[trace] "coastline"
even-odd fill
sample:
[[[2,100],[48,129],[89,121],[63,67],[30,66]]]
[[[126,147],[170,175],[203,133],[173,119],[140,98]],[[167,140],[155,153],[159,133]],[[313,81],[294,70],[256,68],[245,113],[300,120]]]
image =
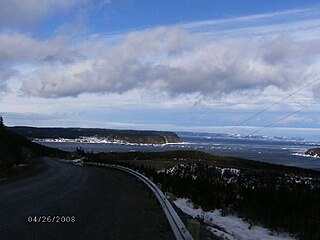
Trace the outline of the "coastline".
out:
[[[190,144],[192,143],[184,142],[169,142],[161,144],[143,143],[135,143],[119,140],[110,140],[95,138],[82,138],[70,139],[64,138],[52,139],[48,138],[44,139],[40,139],[36,138],[37,139],[32,139],[31,138],[32,142],[39,143],[80,143],[99,144],[114,144],[119,145],[138,146],[158,146],[177,145]]]

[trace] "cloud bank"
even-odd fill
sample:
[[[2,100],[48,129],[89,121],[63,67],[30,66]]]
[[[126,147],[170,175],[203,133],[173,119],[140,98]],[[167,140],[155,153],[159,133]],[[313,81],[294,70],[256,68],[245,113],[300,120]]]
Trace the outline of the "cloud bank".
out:
[[[263,90],[271,86],[284,90],[294,89],[301,85],[305,79],[311,79],[316,76],[320,49],[319,40],[298,41],[288,36],[269,37],[265,38],[211,40],[186,31],[185,29],[177,27],[161,27],[128,34],[117,46],[110,46],[101,39],[89,40],[80,43],[76,46],[69,47],[61,40],[55,40],[41,43],[28,41],[27,49],[36,49],[32,54],[25,53],[17,46],[18,53],[8,53],[6,59],[20,59],[21,54],[38,63],[31,78],[23,82],[21,90],[24,94],[47,98],[53,98],[69,96],[75,97],[84,93],[124,93],[135,89],[163,91],[171,95],[199,93],[205,96],[217,97],[222,95],[253,90]]]

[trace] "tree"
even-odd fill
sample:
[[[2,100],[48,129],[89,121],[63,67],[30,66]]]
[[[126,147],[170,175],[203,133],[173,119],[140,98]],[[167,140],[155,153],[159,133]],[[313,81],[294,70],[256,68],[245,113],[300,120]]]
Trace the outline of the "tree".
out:
[[[0,114],[0,124],[2,127],[3,123],[3,118]]]

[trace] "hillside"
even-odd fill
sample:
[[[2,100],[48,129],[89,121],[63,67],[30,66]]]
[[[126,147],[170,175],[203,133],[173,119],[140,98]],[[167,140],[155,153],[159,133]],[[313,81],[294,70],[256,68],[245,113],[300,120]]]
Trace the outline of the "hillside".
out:
[[[34,143],[22,136],[12,132],[7,129],[2,125],[0,125],[0,172],[7,171],[12,171],[13,167],[20,164],[27,164],[32,162],[35,157],[44,156],[64,156],[65,154],[63,151],[50,148]]]
[[[251,160],[233,157],[218,156],[200,151],[186,150],[174,150],[176,151],[152,152],[109,152],[93,154],[89,153],[83,153],[88,159],[92,159],[96,162],[106,162],[111,163],[126,162],[124,163],[130,162],[138,165],[142,164],[159,170],[165,168],[169,168],[181,164],[189,164],[200,163],[206,165],[210,165],[223,168],[234,168],[241,169],[264,172],[275,172],[285,174],[297,174],[310,177],[314,175],[318,177],[320,176],[320,172],[313,170],[300,168],[292,166],[287,166]]]
[[[101,139],[112,142],[115,141],[128,143],[145,144],[156,144],[175,143],[182,142],[175,132],[151,131],[123,130],[106,129],[92,128],[46,128],[26,127],[22,126],[20,127],[8,127],[9,130],[22,135],[32,140],[37,139],[69,139],[90,138],[94,138]]]
[[[208,212],[215,209],[220,211],[222,216],[233,215],[248,222],[248,231],[256,225],[271,229],[275,237],[278,232],[287,232],[297,239],[306,240],[320,240],[320,200],[320,172],[312,170],[304,169],[230,157],[222,157],[196,151],[171,151],[167,152],[153,152],[103,153],[95,154],[82,152],[88,161],[121,165],[137,170],[159,185],[164,192],[169,192],[181,199],[191,199],[196,206]],[[200,214],[197,218],[204,226],[208,226],[207,216]],[[267,239],[286,239],[284,238],[271,238]]]

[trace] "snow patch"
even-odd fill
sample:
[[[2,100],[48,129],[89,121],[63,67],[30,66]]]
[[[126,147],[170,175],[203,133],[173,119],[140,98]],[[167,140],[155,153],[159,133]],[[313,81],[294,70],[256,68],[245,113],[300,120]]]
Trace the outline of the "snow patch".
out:
[[[224,175],[225,172],[228,171],[233,174],[239,176],[240,172],[240,169],[232,168],[225,168],[215,167],[216,169],[221,171],[221,175]]]
[[[291,240],[295,239],[285,233],[277,234],[273,234],[269,229],[258,226],[253,226],[249,223],[240,218],[231,215],[223,216],[222,217],[221,210],[208,211],[210,212],[204,211],[200,208],[195,209],[193,203],[189,200],[185,198],[179,198],[174,201],[175,205],[179,208],[185,213],[195,218],[201,218],[208,225],[208,229],[214,234],[219,237],[225,240]]]
[[[312,158],[320,158],[320,156],[318,154],[312,155],[307,154],[303,153],[299,152],[301,153],[298,152],[296,153],[291,154],[294,156],[298,156]]]

